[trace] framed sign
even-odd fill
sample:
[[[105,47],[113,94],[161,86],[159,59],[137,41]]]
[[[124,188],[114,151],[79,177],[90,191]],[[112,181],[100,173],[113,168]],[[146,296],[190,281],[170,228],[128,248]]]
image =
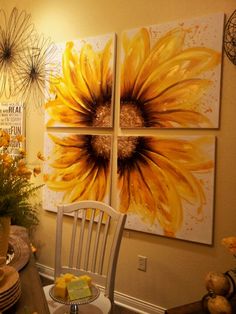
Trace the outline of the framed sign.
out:
[[[21,135],[25,136],[25,122],[24,111],[24,107],[22,103],[0,103],[0,128],[5,131],[9,133],[12,137],[16,136]],[[11,149],[12,147],[13,152],[15,148],[19,148],[19,145],[23,145],[17,141],[13,141],[10,144]]]

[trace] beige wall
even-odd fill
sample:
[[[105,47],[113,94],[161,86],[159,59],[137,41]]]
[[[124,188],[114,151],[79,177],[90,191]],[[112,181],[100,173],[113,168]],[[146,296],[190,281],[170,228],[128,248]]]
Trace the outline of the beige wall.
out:
[[[215,203],[214,234],[213,245],[209,246],[131,231],[126,232],[122,244],[117,273],[116,290],[142,300],[164,307],[170,307],[198,299],[205,294],[204,283],[204,275],[210,270],[224,271],[233,265],[233,259],[226,252],[220,243],[222,237],[229,235],[236,234],[236,169],[235,165],[236,155],[236,125],[235,121],[236,113],[236,68],[224,54],[223,63],[221,117],[221,127],[213,133],[217,136],[217,153]],[[224,12],[227,18],[236,9],[235,0],[200,0],[196,1],[186,0],[95,0],[67,0],[0,0],[1,7],[9,10],[14,6],[20,9],[25,9],[32,14],[32,20],[39,31],[50,37],[56,42],[86,36],[91,36],[113,32],[117,32],[118,44],[118,51],[120,48],[120,35],[122,30],[139,26],[153,24],[206,15],[210,13]],[[41,264],[53,267],[53,259],[55,224],[55,214],[41,210],[41,222],[37,230],[38,260]],[[43,150],[43,133],[44,129],[43,112],[32,110],[28,113],[26,126],[27,136],[27,149],[30,164],[35,162],[35,155],[39,149]],[[137,271],[137,254],[148,256],[148,263],[147,272]]]

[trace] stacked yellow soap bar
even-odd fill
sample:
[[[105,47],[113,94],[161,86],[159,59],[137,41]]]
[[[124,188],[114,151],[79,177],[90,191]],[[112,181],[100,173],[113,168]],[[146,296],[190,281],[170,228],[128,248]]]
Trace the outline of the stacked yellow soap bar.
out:
[[[78,279],[80,280],[75,280],[68,283],[67,285],[67,289],[69,298],[71,301],[83,298],[91,297],[91,290],[86,281],[84,280]]]
[[[54,289],[54,295],[55,297],[59,297],[64,299],[67,298],[68,294],[68,284],[75,281],[77,282],[81,282],[88,286],[89,288],[91,285],[91,277],[87,276],[88,275],[76,276],[70,273],[66,273],[64,274],[63,274],[59,277],[56,278]]]

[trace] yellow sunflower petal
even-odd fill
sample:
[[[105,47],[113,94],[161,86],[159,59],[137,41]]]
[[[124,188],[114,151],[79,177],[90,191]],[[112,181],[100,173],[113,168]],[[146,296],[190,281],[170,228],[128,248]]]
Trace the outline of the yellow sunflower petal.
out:
[[[147,156],[157,164],[174,183],[178,192],[183,199],[194,205],[198,213],[201,212],[206,199],[201,182],[190,172],[194,170],[203,171],[207,170],[212,172],[213,166],[213,162],[204,147],[207,142],[212,144],[211,139],[208,137],[204,138],[200,138],[192,142],[188,141],[174,140],[157,140],[149,138],[152,151],[147,151]]]
[[[73,188],[76,183],[76,180],[64,181],[60,180],[56,180],[56,177],[53,175],[45,175],[45,182],[48,188],[54,191],[61,192],[67,191],[69,189]]]
[[[77,180],[77,184],[71,190],[66,193],[63,200],[66,201],[70,201],[70,202],[83,199],[88,199],[103,200],[104,197],[106,193],[107,188],[107,184],[106,177],[104,177],[104,172],[99,169],[100,168],[95,167],[86,170],[83,177],[78,177]]]
[[[91,110],[87,106],[87,104],[92,102],[92,97],[89,88],[85,79],[83,75],[78,53],[74,49],[74,42],[68,42],[65,51],[63,55],[63,72],[65,81],[65,85],[67,85],[71,94],[78,104],[87,110]]]
[[[211,136],[206,136],[202,137],[197,137],[191,140],[180,139],[174,138],[160,138],[156,139],[152,138],[147,138],[146,140],[148,144],[152,149],[152,151],[160,155],[164,156],[170,160],[173,160],[178,163],[182,165],[187,169],[193,171],[200,171],[212,169],[214,163],[212,159],[212,152],[214,140]]]
[[[48,127],[49,126],[57,125],[58,123],[65,124],[68,126],[78,126],[76,125],[84,126],[88,126],[88,116],[84,112],[79,110],[79,107],[75,110],[70,108],[66,106],[57,98],[57,99],[49,101],[45,106],[45,108],[47,112],[51,118],[47,123]]]
[[[84,185],[78,184],[83,181],[87,180],[92,172],[90,168],[87,165],[87,161],[86,163],[83,159],[81,162],[78,162],[70,166],[62,168],[63,169],[57,169],[51,174],[47,175],[45,180],[49,188],[56,191],[64,191],[65,193],[65,200],[67,197],[67,201],[73,201],[70,199],[68,199],[68,195],[73,194],[76,189],[79,194],[81,190],[82,189],[86,189],[86,184]]]
[[[140,216],[144,223],[153,224],[156,218],[164,230],[164,233],[169,236],[174,236],[178,229],[179,229],[182,222],[182,207],[180,199],[174,186],[170,180],[160,168],[148,158],[144,157],[147,161],[144,163],[136,162],[136,164],[132,171],[125,171],[122,175],[119,176],[118,187],[120,192],[121,206],[119,210],[123,212],[133,212]]]
[[[131,183],[130,180],[130,175],[129,171],[125,171],[122,175],[120,174],[119,173],[118,180],[118,186],[120,203],[119,207],[119,211],[123,213],[127,213],[129,209],[130,203],[130,192],[129,187]]]
[[[56,144],[67,147],[73,146],[78,147],[83,147],[83,146],[85,143],[85,137],[82,135],[80,135],[72,134],[68,136],[62,137],[57,136],[51,133],[48,133],[48,137]]]
[[[162,112],[162,111],[183,109],[194,110],[197,102],[206,90],[211,84],[212,82],[208,80],[200,79],[187,79],[189,80],[182,81],[170,87],[165,90],[155,98],[145,102],[145,107],[152,112]]]
[[[180,199],[174,184],[168,177],[164,171],[155,163],[150,159],[144,156],[145,161],[146,159],[146,164],[144,167],[142,163],[142,169],[143,177],[151,192],[155,200],[155,204],[156,208],[155,210],[156,216],[165,233],[174,236],[177,230],[179,229],[182,222],[182,207]]]
[[[152,127],[170,128],[177,127],[185,128],[194,127],[208,128],[211,126],[211,122],[203,115],[197,112],[184,110],[171,110],[173,111],[158,112],[160,113],[156,112],[152,114],[149,123]]]
[[[111,38],[107,43],[105,47],[101,56],[101,75],[102,87],[103,95],[105,95],[108,93],[109,96],[111,94],[112,80],[112,71],[110,63],[112,54],[111,49],[113,42]]]
[[[162,169],[165,174],[174,185],[178,194],[182,198],[194,205],[197,210],[197,212],[201,212],[202,208],[205,203],[205,196],[203,190],[203,188],[198,180],[188,171],[182,165],[182,167],[176,163],[166,158],[161,156],[162,155],[149,154],[158,166]]]
[[[158,68],[153,70],[152,74],[148,78],[140,89],[137,95],[137,100],[144,102],[154,98],[162,92],[171,86],[181,81],[192,78],[196,77],[202,73],[211,69],[220,63],[221,54],[211,49],[205,48],[189,48],[169,60],[158,66]]]
[[[150,50],[150,44],[149,35],[147,29],[142,28],[130,41],[127,37],[125,32],[123,35],[123,45],[125,53],[125,57],[122,65],[121,74],[121,93],[122,97],[126,97],[131,94],[135,81],[143,63],[145,60]]]
[[[156,42],[141,68],[136,80],[134,87],[132,96],[136,98],[137,95],[142,85],[153,71],[155,69],[162,63],[170,59],[181,51],[183,46],[185,35],[185,31],[181,29],[177,28],[172,30],[168,32],[161,38]],[[128,71],[126,75],[129,75]]]
[[[148,224],[153,224],[154,221],[156,217],[156,203],[155,199],[156,195],[153,194],[153,192],[147,182],[146,178],[143,176],[147,174],[142,167],[142,169],[140,169],[137,165],[135,170],[131,172],[130,177],[132,182],[129,188],[130,190],[131,199],[130,204],[130,211],[136,212],[144,221],[150,223]],[[139,192],[142,191],[142,193]]]
[[[86,199],[85,195],[88,194],[88,189],[89,191],[94,182],[94,179],[95,173],[91,174],[85,180],[81,180],[81,178],[79,178],[79,179],[72,189],[65,192],[63,199],[64,202],[74,202],[74,201]]]
[[[110,182],[109,177],[109,171],[105,169],[103,168],[105,167],[100,167],[99,169],[99,173],[98,171],[96,180],[97,186],[97,190],[95,195],[95,199],[100,201],[104,200],[106,193],[110,191],[107,190]]]
[[[87,44],[86,44],[82,47],[80,55],[80,64],[81,72],[86,83],[89,89],[90,94],[93,100],[93,101],[98,100],[101,95],[101,86],[102,82],[101,73],[101,59],[99,55],[93,49],[91,45]]]
[[[87,111],[81,108],[83,108],[79,103],[72,95],[69,89],[69,86],[67,82],[62,79],[55,85],[55,91],[57,95],[58,99],[59,102],[63,104],[67,107],[79,112],[85,112]]]
[[[63,168],[68,167],[72,165],[77,162],[78,158],[80,154],[80,150],[78,148],[68,147],[63,151],[61,148],[58,152],[54,153],[53,160],[49,162],[50,166],[51,166],[54,168]]]

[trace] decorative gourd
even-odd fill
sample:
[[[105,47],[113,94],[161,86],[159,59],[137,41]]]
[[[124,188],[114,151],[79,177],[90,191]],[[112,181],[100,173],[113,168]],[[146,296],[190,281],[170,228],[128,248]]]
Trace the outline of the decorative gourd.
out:
[[[216,295],[214,296],[209,298],[207,304],[208,309],[210,313],[211,314],[233,314],[231,305],[227,299],[224,296],[220,295]]]
[[[228,294],[230,290],[230,282],[228,278],[225,274],[219,272],[211,271],[206,275],[205,282],[206,289],[209,291],[214,292],[214,294],[224,296]]]

